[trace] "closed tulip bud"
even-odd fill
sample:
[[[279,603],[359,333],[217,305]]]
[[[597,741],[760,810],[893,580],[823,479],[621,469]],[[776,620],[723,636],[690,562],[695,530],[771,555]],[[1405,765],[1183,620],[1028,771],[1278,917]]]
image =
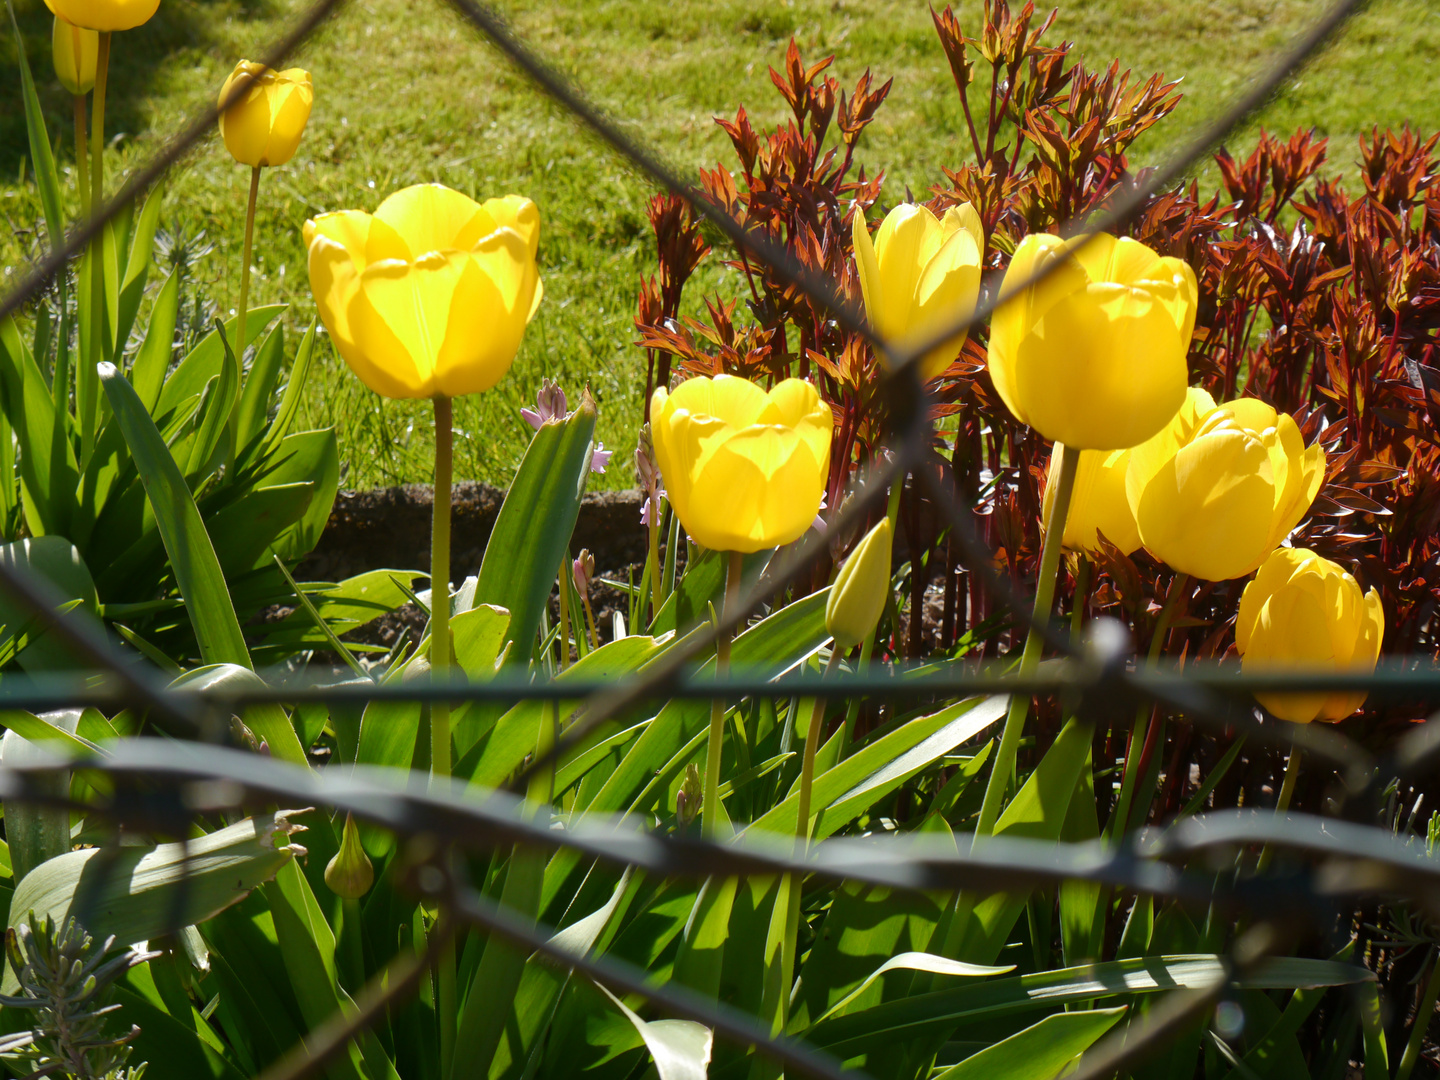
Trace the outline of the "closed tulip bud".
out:
[[[862,538],[842,567],[831,589],[826,608],[826,630],[834,639],[836,648],[847,651],[862,643],[873,635],[883,613],[890,590],[893,533],[888,517],[883,519]]]
[[[222,107],[229,100],[235,87],[248,77],[248,86],[234,103],[219,114],[219,128],[226,146],[237,162],[254,167],[283,165],[293,156],[307,124],[313,101],[313,89],[309,72],[296,68],[276,72],[258,63],[241,60],[222,86],[218,102]]]
[[[876,335],[898,347],[920,343],[975,309],[979,288],[984,239],[983,225],[970,203],[949,209],[941,220],[924,206],[903,203],[889,212],[872,242],[862,211],[856,210],[852,225],[855,258],[868,320]],[[940,376],[959,353],[968,335],[963,331],[927,353],[921,361],[920,375],[925,381]]]
[[[148,21],[158,9],[159,0],[46,0],[46,4],[53,13],[75,26],[93,31],[114,32],[131,29]]]
[[[337,895],[345,899],[359,899],[369,891],[374,881],[373,865],[363,849],[353,815],[347,814],[339,849],[326,866],[324,879],[328,887]]]
[[[1126,476],[1131,450],[1100,451],[1086,450],[1081,453],[1062,539],[1063,547],[1072,552],[1094,553],[1100,550],[1099,534],[1127,555],[1140,548],[1140,536],[1126,496]],[[1043,515],[1048,521],[1056,488],[1062,444],[1056,444],[1052,452],[1043,499]]]
[[[52,56],[55,72],[62,85],[73,95],[84,95],[94,88],[98,50],[98,32],[70,24],[58,14],[54,21],[52,37]]]
[[[373,215],[355,209],[324,214],[304,224],[311,287],[323,322],[347,365],[373,390],[389,398],[452,397],[489,390],[508,371],[542,295],[536,260],[540,223],[538,210],[530,200],[513,195],[480,204],[440,184],[408,186],[384,200]]]
[[[997,391],[1012,413],[1048,439],[1084,450],[1116,450],[1135,446],[1161,430],[1184,401],[1187,378],[1186,357],[1194,325],[1198,295],[1195,273],[1183,260],[1161,257],[1140,242],[1099,233],[1083,241],[1066,241],[1049,234],[1031,234],[1019,244],[1000,289],[1003,297],[1047,265],[1060,263],[1047,277],[1001,304],[992,320],[988,365]]]
[[[1372,673],[1378,659],[1384,631],[1384,612],[1376,589],[1364,594],[1353,576],[1335,563],[1303,548],[1280,548],[1271,553],[1242,594],[1236,625],[1236,642],[1245,672],[1290,667],[1309,670],[1353,670]],[[1365,692],[1256,694],[1261,704],[1278,718],[1299,722],[1340,720],[1357,710],[1365,702]]]
[[[1217,581],[1242,577],[1253,573],[1304,517],[1324,481],[1326,453],[1318,444],[1306,448],[1294,419],[1255,399],[1240,399],[1216,407],[1208,392],[1192,387],[1184,405],[1165,430],[1132,452],[1126,479],[1127,494],[1143,545],[1158,559],[1194,577]]]
[[[652,396],[650,413],[654,451],[669,501],[689,535],[705,548],[749,553],[793,542],[811,526],[821,506],[828,474],[833,422],[831,411],[810,383],[794,378],[781,381],[768,393],[744,379],[720,375],[692,378],[671,392],[659,387]]]
[[[686,766],[681,786],[676,795],[676,813],[678,824],[683,828],[688,827],[699,815],[703,806],[703,784],[698,766],[693,762]]]

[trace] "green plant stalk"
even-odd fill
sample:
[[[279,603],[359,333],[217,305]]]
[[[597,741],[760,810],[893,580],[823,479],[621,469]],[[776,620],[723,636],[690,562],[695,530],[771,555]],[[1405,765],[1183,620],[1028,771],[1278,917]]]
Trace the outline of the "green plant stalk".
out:
[[[77,411],[79,415],[82,462],[88,462],[94,444],[99,392],[96,366],[103,358],[103,347],[96,348],[104,339],[105,316],[108,309],[105,299],[104,272],[104,229],[92,238],[90,249],[91,296],[91,349],[77,371]],[[90,213],[98,213],[104,200],[104,167],[103,158],[106,97],[111,36],[110,32],[99,32],[91,125],[91,181]]]
[[[451,399],[438,395],[434,400],[435,448],[431,558],[430,662],[432,677],[437,681],[448,680],[450,663],[450,534],[453,443]],[[455,1043],[458,1014],[455,947],[452,941],[436,960],[437,1009],[440,1028],[440,1052],[443,1076],[449,1074]],[[442,781],[451,774],[450,704],[437,700],[430,707],[431,765],[432,781]]]
[[[1292,747],[1288,755],[1286,768],[1274,813],[1282,814],[1287,811],[1292,800],[1299,773],[1303,754],[1299,747]],[[1273,858],[1273,848],[1267,843],[1262,850],[1256,865],[1256,874],[1262,874],[1267,870]]]
[[[724,699],[717,697],[712,702],[704,788],[702,798],[702,834],[709,839],[715,836],[719,819],[718,794],[723,744],[725,703]],[[743,555],[739,552],[728,552],[724,605],[722,619],[729,617],[738,601],[739,589],[743,568]],[[728,674],[730,657],[730,634],[722,630],[717,636],[715,669],[717,680]]]
[[[848,704],[844,724],[841,748],[841,757],[843,758],[854,738],[854,729],[858,719],[861,699],[857,696],[852,696]],[[877,635],[873,632],[862,644],[857,670],[862,673],[869,673]]]
[[[1053,605],[1065,524],[1072,496],[1080,450],[1066,445],[1061,456],[1057,490],[1045,528],[1033,613],[1033,620],[1023,648],[1018,674],[1021,679],[1028,677],[1037,669],[1043,647],[1043,639],[1038,628],[1048,622]],[[977,838],[991,835],[998,820],[1005,791],[1013,778],[1016,755],[1030,705],[1029,697],[1016,694],[1011,700],[996,758],[989,777],[975,834]]]
[[[67,292],[67,274],[61,273],[58,278],[61,317],[55,364],[52,375],[52,395],[57,411],[68,411],[70,392],[70,357],[69,344],[71,324]],[[82,219],[88,218],[90,211],[90,184],[87,147],[87,127],[85,95],[73,95],[74,132],[76,160],[77,188]]]
[[[663,601],[662,593],[663,587],[662,576],[659,558],[659,535],[660,523],[658,519],[660,515],[658,501],[650,505],[650,520],[647,527],[648,541],[647,570],[650,576],[651,590],[651,603],[650,622],[653,623],[661,608]]]
[[[582,599],[592,650],[601,647],[592,606],[588,595],[583,595]]]
[[[1146,736],[1146,719],[1153,706],[1143,704],[1137,707],[1128,744],[1120,794],[1106,831],[1113,838],[1124,834],[1128,829],[1128,822],[1136,787],[1143,779],[1140,766],[1143,755],[1142,749]],[[1177,572],[1173,578],[1157,621],[1147,654],[1147,664],[1153,666],[1158,659],[1180,598],[1190,582],[1189,575]]]
[[[251,262],[253,246],[253,230],[261,171],[258,165],[252,168],[248,197],[242,251],[242,262],[238,308],[238,319],[236,332],[237,342],[235,352],[236,363],[243,367],[247,333],[246,320],[248,306]]]
[[[73,98],[74,131],[76,159],[77,187],[82,217],[88,218],[90,211],[90,183],[87,148],[87,127],[85,95],[76,93]]]
[[[1433,1014],[1440,994],[1440,952],[1437,953],[1433,961],[1420,1006],[1417,1011],[1407,1043],[1393,1080],[1407,1080],[1419,1058],[1429,1020]]]

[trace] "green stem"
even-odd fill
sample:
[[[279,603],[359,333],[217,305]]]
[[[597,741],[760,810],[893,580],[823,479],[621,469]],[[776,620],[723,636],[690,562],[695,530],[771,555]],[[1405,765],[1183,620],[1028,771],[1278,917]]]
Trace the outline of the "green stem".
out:
[[[659,556],[660,511],[657,499],[650,504],[650,520],[648,526],[648,562],[651,584],[651,611],[650,622],[653,623],[659,612],[663,602],[662,596],[663,586]]]
[[[844,724],[844,732],[842,737],[841,754],[843,758],[854,737],[854,729],[857,722],[860,705],[860,696],[852,696],[848,704]],[[874,632],[862,642],[857,671],[861,673],[868,673],[875,645],[876,638]]]
[[[890,523],[892,536],[897,526],[899,506],[904,484],[904,476],[898,476],[892,486],[888,496],[887,509],[887,517]]]
[[[87,148],[85,95],[76,93],[73,97],[74,130],[77,177],[77,188],[80,200],[81,214],[82,218],[88,218],[90,211],[90,199],[91,195]]]
[[[258,165],[252,168],[246,212],[239,297],[235,357],[237,364],[243,366],[246,343],[246,328],[252,251],[253,229],[261,171]]]
[[[559,654],[559,671],[568,666],[570,650],[569,583],[566,579],[570,569],[568,552],[562,562],[558,583],[559,599],[559,615],[560,627],[558,636]]]
[[[702,798],[702,835],[709,839],[716,835],[719,818],[718,795],[723,744],[725,700],[717,696],[712,702],[704,788]],[[738,602],[740,581],[743,570],[743,555],[738,552],[729,552],[728,557],[722,621],[733,613]],[[719,681],[728,674],[730,657],[730,633],[723,630],[716,636],[716,676]]]
[[[1107,830],[1111,838],[1123,835],[1128,829],[1129,817],[1136,787],[1142,781],[1143,748],[1147,735],[1146,721],[1155,708],[1150,704],[1142,704],[1137,707],[1128,744],[1120,793]],[[1190,584],[1189,574],[1176,572],[1172,580],[1156,624],[1147,655],[1147,665],[1153,667],[1158,660],[1179,600]]]
[[[1277,798],[1276,814],[1284,814],[1289,808],[1298,778],[1303,751],[1298,747],[1292,747],[1287,758],[1287,764],[1281,788]],[[1273,857],[1273,848],[1267,843],[1262,850],[1256,865],[1256,875],[1263,874],[1268,868]]]
[[[90,243],[90,348],[82,354],[83,361],[77,372],[76,402],[80,426],[82,463],[88,462],[94,443],[98,409],[98,363],[104,359],[105,322],[104,243],[105,230],[99,230]],[[104,172],[103,156],[106,96],[111,33],[99,32],[91,125],[91,182],[90,214],[98,214],[103,206]]]
[[[1395,1076],[1394,1080],[1408,1080],[1410,1074],[1419,1058],[1429,1021],[1434,1012],[1440,993],[1440,953],[1437,953],[1432,963],[1421,1004],[1416,1013],[1409,1038]]]
[[[453,440],[452,427],[452,404],[449,398],[438,395],[434,400],[435,448],[431,561],[430,665],[433,680],[448,681],[450,664],[450,530]],[[454,1051],[458,1014],[455,953],[453,941],[436,960],[437,1007],[440,1030],[441,1075],[449,1076]],[[450,703],[436,700],[430,707],[431,761],[431,781],[439,781],[451,774]]]
[[[1056,496],[1046,523],[1031,626],[1026,637],[1018,673],[1021,679],[1031,676],[1038,666],[1043,647],[1041,627],[1049,621],[1053,603],[1065,524],[1072,496],[1080,451],[1070,446],[1063,446]],[[1012,695],[996,758],[989,777],[975,834],[977,838],[991,835],[999,816],[1005,791],[1013,778],[1016,755],[1030,705],[1029,696],[1017,693]]]
[[[799,848],[803,851],[809,836],[809,817],[815,760],[822,731],[826,704],[825,699],[817,696],[813,701],[803,754],[798,797],[796,835],[800,843]],[[841,657],[841,650],[834,648],[824,671],[827,676],[838,667]]]
[[[1084,554],[1076,556],[1074,600],[1071,616],[1071,642],[1078,647],[1082,638],[1084,611],[1088,601],[1091,572],[1091,564]]]

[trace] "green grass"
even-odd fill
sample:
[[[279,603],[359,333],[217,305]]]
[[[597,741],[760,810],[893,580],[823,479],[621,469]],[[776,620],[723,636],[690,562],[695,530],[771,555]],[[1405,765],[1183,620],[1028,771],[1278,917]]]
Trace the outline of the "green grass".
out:
[[[573,393],[588,382],[601,405],[600,438],[619,453],[603,485],[628,486],[645,360],[632,344],[635,283],[654,266],[644,208],[651,187],[544,98],[438,0],[352,0],[297,59],[313,73],[317,96],[309,130],[293,162],[263,178],[253,302],[290,302],[290,324],[303,327],[313,315],[299,227],[321,210],[373,207],[395,187],[438,180],[480,198],[512,191],[535,198],[544,215],[541,255],[547,297],[510,375],[491,393],[457,403],[457,476],[506,483],[527,439],[518,411],[548,374]],[[502,6],[520,33],[642,138],[687,172],[731,157],[713,118],[743,103],[760,121],[775,122],[782,105],[766,74],[793,34],[809,60],[834,52],[836,75],[848,86],[868,66],[896,87],[862,145],[867,170],[885,169],[890,203],[942,180],[941,166],[964,161],[959,105],[925,5],[921,0],[669,0],[591,0],[577,5],[510,0]],[[1093,66],[1117,57],[1127,66],[1184,78],[1185,102],[1136,150],[1137,161],[1158,161],[1210,116],[1326,5],[1311,0],[1073,0],[1061,10],[1051,39],[1070,38]],[[1440,50],[1440,0],[1376,0],[1320,60],[1300,75],[1232,146],[1248,152],[1260,124],[1279,132],[1312,125],[1332,138],[1332,167],[1353,172],[1355,135],[1375,124],[1440,128],[1440,97],[1433,92],[1433,59]],[[256,55],[302,6],[299,0],[166,0],[148,26],[118,37],[107,133],[120,138],[106,165],[112,176],[146,158],[193,108],[212,98],[237,57]],[[383,401],[365,390],[329,351],[306,405],[310,422],[337,424],[350,488],[426,480],[431,445],[427,404]],[[201,266],[217,299],[231,306],[237,293],[245,175],[214,138],[194,152],[169,183],[164,224],[193,233],[203,228],[217,248]],[[11,227],[0,231],[0,286],[20,269],[24,240],[11,235],[40,216],[33,187],[22,178],[25,143],[13,43],[6,33],[0,53],[0,207]],[[48,65],[49,17],[40,0],[19,0],[18,9],[63,162],[70,161],[69,111]],[[735,287],[710,265],[690,293]],[[978,25],[977,1],[960,6],[968,27]]]

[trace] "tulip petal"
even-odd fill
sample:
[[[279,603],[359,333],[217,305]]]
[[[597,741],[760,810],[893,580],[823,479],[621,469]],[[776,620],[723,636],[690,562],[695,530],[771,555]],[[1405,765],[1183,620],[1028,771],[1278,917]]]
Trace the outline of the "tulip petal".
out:
[[[977,252],[983,253],[985,245],[985,232],[983,223],[978,212],[972,204],[968,201],[948,209],[941,221],[942,232],[947,238],[955,229],[963,229],[970,234]]]
[[[925,206],[903,204],[894,208],[886,217],[875,237],[875,249],[879,271],[880,291],[877,318],[871,318],[878,332],[887,339],[899,339],[906,329],[910,311],[915,301],[919,279],[924,267],[941,243],[941,227],[935,216]]]
[[[1271,597],[1262,609],[1251,645],[1242,662],[1242,670],[1328,666],[1334,662],[1324,603],[1312,591],[1302,588],[1288,588]],[[1327,703],[1327,694],[1316,693],[1256,694],[1257,699],[1277,718],[1304,723],[1319,718]]]
[[[863,214],[857,208],[852,217],[852,238],[857,270],[867,317],[873,333],[880,335],[877,319],[881,298],[879,285],[880,279],[880,270],[874,247]]]
[[[412,397],[411,385],[371,359],[376,345],[392,354],[402,350],[384,327],[370,331],[373,337],[363,338],[354,323],[354,311],[363,301],[360,285],[360,269],[343,245],[322,234],[317,235],[309,247],[308,260],[310,281],[320,317],[336,349],[352,370],[370,389],[389,397]]]
[[[1015,353],[1014,387],[1026,409],[1025,419],[1047,438],[1085,449],[1120,449],[1136,446],[1161,430],[1183,404],[1186,394],[1186,342],[1181,341],[1167,312],[1143,291],[1115,285],[1090,285],[1085,291],[1074,293],[1055,303],[1023,339]]]
[[[363,342],[368,361],[391,380],[393,389],[380,392],[392,397],[431,397],[437,392],[436,369],[446,335],[452,301],[470,257],[466,252],[430,252],[411,264],[392,259],[370,264],[360,275],[358,293],[348,312],[357,339]]]
[[[810,448],[812,454],[828,476],[833,427],[833,419],[829,406],[822,402],[814,386],[805,380],[790,378],[782,381],[769,392],[767,405],[759,418],[759,422],[792,428]]]
[[[287,163],[293,156],[303,135],[310,113],[313,94],[308,85],[286,82],[269,88],[271,121],[266,157],[266,164],[273,167]]]
[[[729,428],[740,429],[756,423],[770,401],[762,389],[747,380],[721,374],[708,379],[702,378],[686,380],[670,396],[676,408],[683,408],[696,415],[720,418]]]
[[[149,20],[159,7],[159,0],[47,0],[47,4],[53,13],[80,27],[103,32],[116,32],[131,29]]]
[[[1277,548],[1262,564],[1255,577],[1246,586],[1241,597],[1235,629],[1237,650],[1243,655],[1247,652],[1250,640],[1265,602],[1288,582],[1311,555],[1307,549]]]
[[[820,467],[808,447],[794,432],[774,425],[754,425],[713,442],[698,465],[696,484],[708,495],[706,502],[692,501],[686,527],[698,541],[708,547],[749,553],[790,543],[802,536],[818,512],[824,485]]]
[[[374,216],[394,228],[406,241],[415,259],[428,252],[468,249],[497,228],[494,218],[478,203],[461,193],[439,184],[427,183],[404,188],[387,197],[376,210]]]
[[[436,379],[440,392],[452,397],[489,390],[509,369],[521,343],[531,307],[528,291],[534,288],[536,277],[525,240],[513,231],[504,228],[487,237],[474,254],[457,256],[462,269],[451,300],[445,339],[436,359]]]
[[[531,260],[537,256],[540,232],[540,217],[538,208],[534,202],[522,196],[512,195],[485,200],[483,207],[498,228],[508,228],[519,234],[526,242]]]
[[[264,164],[269,136],[269,106],[264,87],[258,81],[252,83],[240,99],[219,117],[220,130],[227,149],[238,162],[255,168]],[[234,76],[222,88],[222,101],[227,99]]]
[[[1100,548],[1099,533],[1128,556],[1141,546],[1138,528],[1126,497],[1125,482],[1131,450],[1105,451],[1081,451],[1070,505],[1063,532],[1063,546],[1070,551],[1097,552]],[[1043,498],[1042,513],[1048,521],[1056,490],[1058,466],[1063,444],[1058,444],[1053,449]]]
[[[1273,483],[1266,449],[1257,439],[1241,431],[1220,431],[1189,444],[1162,465],[1143,490],[1136,511],[1137,526],[1145,547],[1176,570],[1207,580],[1225,580],[1250,574],[1268,554],[1267,546],[1273,497]]]
[[[955,321],[974,312],[980,285],[980,252],[969,232],[958,228],[944,243],[922,270],[905,340],[909,343],[917,343],[930,337]],[[927,353],[922,362],[921,378],[928,381],[941,375],[963,348],[968,331],[962,331]]]
[[[1148,482],[1181,446],[1189,442],[1196,431],[1216,406],[1210,394],[1202,388],[1190,387],[1180,408],[1167,426],[1154,436],[1133,448],[1126,473],[1126,486],[1127,498],[1133,510],[1138,505],[1141,493]]]

